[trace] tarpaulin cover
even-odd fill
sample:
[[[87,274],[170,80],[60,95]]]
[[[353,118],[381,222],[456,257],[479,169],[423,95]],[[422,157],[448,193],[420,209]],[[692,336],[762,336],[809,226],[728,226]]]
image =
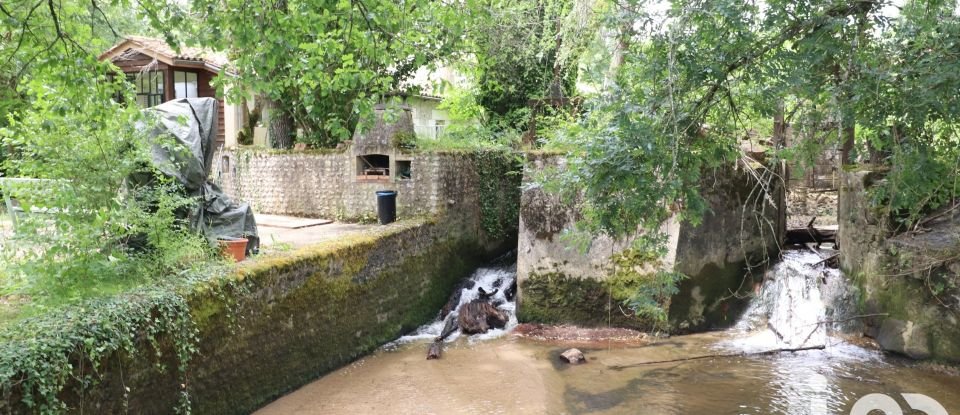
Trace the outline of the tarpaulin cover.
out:
[[[192,207],[188,217],[191,227],[205,235],[212,244],[218,239],[248,238],[247,252],[256,252],[260,246],[253,212],[248,204],[234,202],[215,184],[209,181],[214,155],[218,124],[218,101],[212,98],[187,98],[173,100],[145,110],[156,115],[157,121],[147,130],[151,138],[168,135],[180,146],[172,146],[156,139],[151,148],[151,157],[154,164],[162,173],[181,183],[188,196],[197,198],[198,203]]]

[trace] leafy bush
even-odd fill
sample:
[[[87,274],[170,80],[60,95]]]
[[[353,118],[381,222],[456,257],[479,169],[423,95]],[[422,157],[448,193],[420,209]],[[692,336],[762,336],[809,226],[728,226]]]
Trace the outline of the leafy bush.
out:
[[[94,60],[70,69],[57,68],[58,74],[40,72],[28,91],[31,101],[24,111],[9,115],[9,127],[0,130],[3,145],[17,149],[19,157],[7,159],[4,166],[11,175],[46,180],[3,189],[20,202],[26,214],[18,215],[18,231],[8,239],[0,256],[6,269],[6,280],[2,282],[2,293],[28,294],[39,307],[71,301],[90,295],[102,295],[114,289],[148,281],[153,277],[175,272],[195,262],[210,258],[211,249],[200,236],[192,232],[178,219],[182,210],[193,201],[179,195],[179,187],[152,169],[149,159],[149,141],[136,125],[153,121],[135,106],[125,106],[114,101],[114,95],[129,93],[127,84],[106,76],[109,67]],[[150,186],[136,186],[125,180],[133,175],[145,177]]]

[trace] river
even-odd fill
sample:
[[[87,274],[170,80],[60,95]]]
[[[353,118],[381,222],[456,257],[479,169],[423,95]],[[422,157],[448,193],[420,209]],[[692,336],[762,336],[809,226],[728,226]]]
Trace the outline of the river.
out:
[[[820,289],[839,279],[839,273],[813,265],[817,259],[809,254],[791,253],[768,274],[761,291],[737,327],[730,330],[664,338],[640,345],[600,340],[575,344],[587,355],[587,364],[572,366],[560,362],[559,354],[573,344],[564,342],[536,340],[508,332],[515,322],[513,317],[507,329],[485,335],[455,337],[446,343],[442,360],[424,360],[429,338],[442,328],[436,321],[368,356],[323,377],[262,408],[258,414],[634,414],[848,414],[861,399],[859,409],[868,408],[870,401],[891,415],[919,405],[913,398],[921,395],[952,412],[960,411],[960,377],[954,371],[914,362],[844,341],[825,324],[831,300],[821,296]],[[509,267],[478,270],[473,279],[487,287],[511,272]],[[766,349],[820,347],[824,349],[763,355],[749,355]],[[655,364],[638,363],[704,357],[712,357]],[[512,303],[500,304],[512,312]],[[934,415],[937,407],[926,412]]]

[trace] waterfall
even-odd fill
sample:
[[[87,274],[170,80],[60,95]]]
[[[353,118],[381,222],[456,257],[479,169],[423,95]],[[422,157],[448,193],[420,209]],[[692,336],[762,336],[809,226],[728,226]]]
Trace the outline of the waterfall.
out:
[[[501,329],[491,329],[485,333],[468,336],[470,341],[482,340],[499,337],[513,329],[517,325],[515,297],[515,292],[508,295],[508,291],[515,290],[516,274],[516,265],[514,263],[509,265],[479,268],[460,286],[458,295],[450,297],[456,301],[456,305],[451,309],[450,313],[455,319],[461,306],[481,297],[480,289],[487,293],[497,291],[491,296],[487,297],[488,302],[507,314],[509,318],[506,326]],[[412,333],[396,340],[393,344],[404,343],[420,340],[432,340],[441,334],[444,328],[444,319],[438,317],[434,321],[420,327]],[[447,343],[456,340],[460,335],[459,330],[446,338]]]
[[[766,273],[761,289],[735,328],[750,335],[729,341],[733,346],[748,351],[782,348],[799,348],[826,345],[828,338],[828,330],[833,328],[828,319],[834,318],[843,307],[839,307],[849,296],[839,271],[825,266],[822,257],[811,251],[786,251],[781,261]]]

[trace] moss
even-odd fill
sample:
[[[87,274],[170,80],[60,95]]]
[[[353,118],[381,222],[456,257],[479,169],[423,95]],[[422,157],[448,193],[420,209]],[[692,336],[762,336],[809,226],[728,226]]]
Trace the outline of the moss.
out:
[[[267,148],[255,146],[244,146],[242,145],[237,148],[238,155],[246,154],[257,155],[299,155],[303,154],[310,155],[331,155],[344,154],[346,151],[346,146],[344,146],[333,148],[310,148],[303,150],[281,149]]]
[[[134,407],[138,413],[169,413],[176,405],[185,385],[193,401],[193,413],[249,413],[271,400],[365,354],[434,317],[455,285],[485,258],[474,233],[467,233],[440,219],[419,219],[382,227],[373,232],[305,248],[275,257],[258,258],[228,273],[176,288],[184,290],[185,308],[195,324],[196,352],[187,369],[187,383],[177,375],[176,343],[170,341],[165,332],[149,333],[150,341],[139,340],[138,353],[104,356],[96,375],[100,383],[84,387],[70,380],[60,398],[73,408],[93,405],[98,413],[118,413]],[[7,405],[17,403],[16,393],[11,393]],[[158,372],[154,364],[163,364],[167,369]]]
[[[279,396],[367,353],[432,318],[445,301],[450,290],[478,264],[480,249],[468,239],[452,237],[444,227],[431,220],[406,223],[375,233],[300,250],[281,257],[262,259],[240,269],[232,277],[247,284],[249,293],[238,299],[237,312],[242,322],[232,335],[229,307],[222,297],[207,295],[198,299],[193,310],[206,310],[198,318],[201,329],[200,358],[196,365],[205,371],[206,376],[196,376],[197,413],[246,413]],[[237,392],[226,394],[220,391],[222,384],[229,384]]]
[[[545,273],[543,274],[532,274],[520,283],[521,303],[518,307],[518,319],[522,322],[553,324],[572,324],[591,327],[604,327],[608,326],[646,329],[652,327],[651,323],[630,315],[624,315],[619,306],[619,301],[612,298],[610,289],[604,281],[588,278],[570,277],[560,273]]]
[[[731,290],[741,286],[745,290],[750,290],[753,284],[742,284],[746,267],[745,261],[721,266],[712,263],[704,266],[699,274],[693,275],[681,282],[679,288],[679,294],[672,297],[669,312],[669,319],[673,331],[678,333],[730,327],[737,321],[749,302],[749,294],[737,296],[730,295]]]

